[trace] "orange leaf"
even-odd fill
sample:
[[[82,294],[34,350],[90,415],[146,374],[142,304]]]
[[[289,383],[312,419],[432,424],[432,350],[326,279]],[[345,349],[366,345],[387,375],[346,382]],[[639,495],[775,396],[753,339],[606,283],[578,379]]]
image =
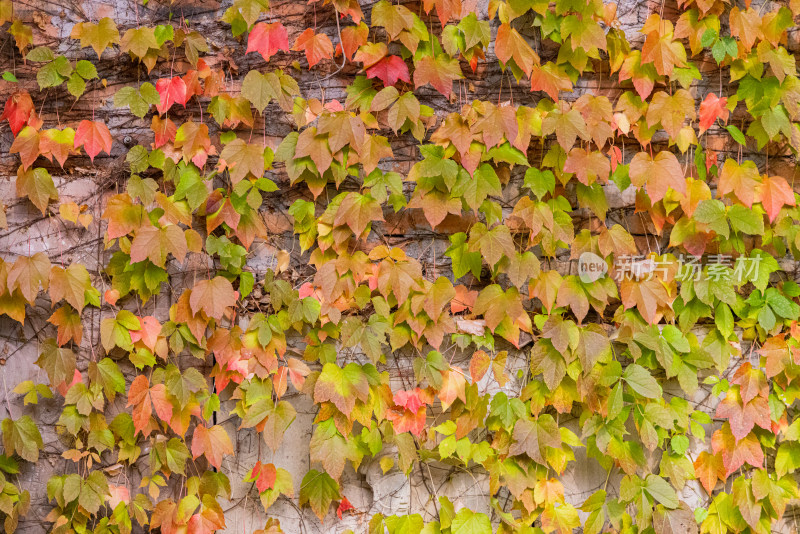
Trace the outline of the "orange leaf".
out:
[[[456,369],[450,369],[442,372],[442,386],[438,394],[440,400],[442,405],[442,409],[446,410],[457,398],[466,403],[466,379],[460,370]]]
[[[199,311],[203,311],[207,316],[221,320],[227,308],[235,306],[238,298],[238,292],[234,290],[231,283],[226,279],[220,276],[217,276],[210,280],[204,280],[197,283],[192,290],[189,302],[192,312],[196,315]]]
[[[737,440],[731,432],[730,424],[725,423],[722,428],[714,432],[712,439],[712,447],[715,453],[721,452],[724,466],[726,471],[726,476],[729,476],[745,463],[747,463],[757,468],[763,467],[764,457],[763,451],[757,437],[753,434],[749,434],[741,440]]]
[[[59,346],[63,346],[71,340],[80,345],[83,332],[80,315],[68,306],[63,306],[58,309],[48,318],[48,322],[58,327],[57,332],[57,342]]]
[[[446,54],[442,53],[435,57],[429,56],[425,56],[415,62],[414,81],[416,89],[428,83],[429,83],[438,91],[448,98],[452,92],[452,84],[454,80],[462,79],[463,77],[458,60],[450,57]]]
[[[132,417],[136,433],[141,431],[146,437],[150,432],[145,433],[145,429],[149,428],[152,411],[152,406],[150,396],[149,379],[143,375],[138,375],[131,384],[128,394],[128,407],[133,406]]]
[[[205,455],[210,464],[219,469],[221,465],[223,455],[232,455],[234,452],[233,446],[229,436],[222,426],[217,425],[207,428],[203,424],[198,424],[195,429],[192,439],[192,455],[194,459],[198,458],[201,454]]]
[[[600,151],[587,151],[581,148],[573,148],[570,152],[564,164],[564,171],[570,173],[574,173],[580,182],[585,185],[589,186],[599,179],[601,183],[607,183],[611,170],[610,162]]]
[[[694,462],[695,474],[708,494],[712,494],[718,480],[724,481],[726,477],[725,468],[723,464],[723,460],[721,454],[711,454],[707,451],[702,451]]]
[[[336,49],[337,57],[342,51],[347,59],[351,60],[358,48],[367,43],[369,32],[369,28],[366,24],[362,23],[357,26],[348,26],[341,29],[341,43],[337,45]]]
[[[78,148],[82,146],[92,161],[96,155],[103,151],[110,155],[112,143],[112,138],[109,130],[104,123],[97,121],[82,120],[75,134],[74,148]]]
[[[560,91],[572,92],[573,88],[572,81],[564,70],[551,62],[548,62],[542,66],[534,65],[530,73],[531,83],[531,91],[542,91],[548,94],[554,102],[558,101],[558,95]]]
[[[745,403],[739,393],[734,387],[727,391],[726,397],[717,405],[716,416],[720,418],[728,419],[731,431],[737,442],[748,436],[755,425],[767,430],[771,428],[769,403],[766,398],[758,396]]]
[[[796,204],[794,192],[792,188],[783,177],[777,176],[772,176],[764,179],[762,183],[756,186],[756,201],[760,201],[768,215],[770,222],[773,222],[780,212],[781,208],[785,205],[792,206]]]
[[[156,318],[151,316],[147,316],[140,319],[141,329],[130,331],[131,341],[135,343],[141,340],[151,351],[155,351],[156,345],[162,326]]]
[[[280,50],[289,51],[288,36],[288,32],[281,22],[277,22],[268,24],[264,22],[260,22],[253,27],[248,36],[248,45],[246,53],[255,52],[259,52],[266,62]]]
[[[471,311],[474,305],[478,295],[478,291],[474,290],[470,290],[462,284],[455,286],[455,295],[451,302],[451,313],[456,314],[465,311]]]
[[[308,28],[296,38],[293,50],[298,51],[304,51],[309,64],[309,68],[311,68],[322,60],[332,58],[334,50],[331,40],[326,34],[320,33],[315,33],[314,28]]]
[[[205,164],[209,155],[216,154],[216,149],[211,144],[208,127],[206,124],[201,124],[191,121],[187,121],[177,130],[174,141],[175,150],[180,149],[183,153],[183,159],[186,163],[190,160],[197,166],[202,168]]]
[[[718,118],[727,123],[729,112],[727,108],[727,97],[718,97],[713,93],[709,93],[701,104],[699,109],[700,125],[700,132],[701,134],[710,128]]]
[[[632,184],[639,188],[645,186],[650,199],[653,204],[662,199],[669,188],[684,194],[686,193],[686,183],[683,170],[675,155],[667,151],[661,151],[653,159],[647,152],[640,152],[636,154],[630,164],[629,172]]]
[[[9,150],[9,153],[18,153],[24,170],[28,170],[41,153],[40,148],[40,136],[39,132],[29,126],[25,126],[14,140]]]
[[[158,148],[175,139],[177,128],[174,122],[170,118],[161,119],[161,117],[154,115],[151,122],[151,128],[155,135],[153,148]]]
[[[620,285],[621,300],[626,310],[636,306],[643,318],[650,324],[655,324],[663,314],[658,310],[665,306],[669,306],[672,300],[663,284],[659,279],[655,277],[649,280],[636,281],[625,278]]]
[[[534,64],[538,65],[540,60],[539,57],[520,33],[509,24],[505,23],[500,25],[497,32],[495,43],[495,52],[498,59],[503,63],[507,63],[511,60],[530,77]]]
[[[481,380],[490,367],[491,359],[485,351],[479,350],[474,353],[470,361],[469,371],[473,382],[477,382]]]
[[[750,208],[755,200],[757,187],[760,182],[760,175],[758,169],[753,161],[747,160],[743,161],[741,165],[734,160],[729,158],[725,162],[721,170],[717,193],[720,198],[729,193],[734,193],[737,199],[741,201],[744,205]]]

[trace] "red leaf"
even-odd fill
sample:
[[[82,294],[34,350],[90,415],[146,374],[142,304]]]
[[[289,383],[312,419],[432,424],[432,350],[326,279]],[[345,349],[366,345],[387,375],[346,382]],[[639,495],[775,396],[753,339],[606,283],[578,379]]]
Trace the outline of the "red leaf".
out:
[[[249,478],[251,480],[255,479],[257,488],[260,494],[261,493],[273,488],[277,477],[277,470],[273,464],[263,464],[258,460],[256,464],[252,469]]]
[[[722,428],[714,432],[712,439],[712,447],[715,453],[722,453],[723,462],[727,476],[734,472],[746,462],[751,465],[758,468],[762,467],[764,460],[763,451],[757,437],[751,434],[738,441],[731,432],[730,426],[726,423]]]
[[[727,107],[727,97],[718,98],[714,93],[709,93],[701,104],[699,109],[700,125],[700,135],[709,129],[719,117],[726,123],[729,115]]]
[[[288,37],[288,33],[285,27],[279,22],[269,24],[261,22],[254,26],[248,37],[248,45],[246,53],[255,52],[259,52],[266,62],[280,50],[289,51]]]
[[[155,134],[155,138],[153,148],[158,148],[166,144],[166,143],[174,141],[177,131],[177,127],[173,121],[168,118],[162,119],[158,116],[154,115],[151,122],[151,128]]]
[[[724,399],[718,404],[716,412],[717,417],[728,419],[730,424],[730,429],[737,442],[745,438],[756,424],[760,427],[769,430],[771,426],[769,405],[766,398],[758,396],[745,403],[736,389],[731,388]]]
[[[162,115],[168,111],[174,103],[180,104],[184,106],[188,100],[186,83],[181,77],[177,76],[176,77],[159,79],[156,84],[156,89],[160,96],[160,101],[157,107],[157,111]]]
[[[378,78],[383,82],[385,86],[391,86],[396,84],[399,79],[410,83],[410,77],[408,67],[404,61],[399,56],[391,55],[383,58],[374,65],[366,70],[367,78]]]
[[[401,406],[415,414],[431,400],[424,390],[418,388],[409,391],[401,390],[394,394],[394,401],[396,405]]]
[[[92,161],[96,155],[103,151],[110,155],[112,143],[112,138],[109,130],[104,123],[97,121],[82,120],[76,132],[74,146],[76,148],[83,146]]]
[[[3,113],[0,117],[0,121],[8,119],[11,130],[15,136],[24,126],[32,121],[39,123],[37,118],[31,97],[27,91],[18,91],[11,95],[6,102]]]
[[[156,318],[151,316],[147,316],[140,319],[141,328],[140,330],[130,331],[131,341],[135,343],[141,340],[150,350],[154,351],[158,336],[160,334],[162,326]]]
[[[342,518],[343,513],[348,511],[354,509],[354,507],[349,501],[346,497],[343,497],[338,507],[336,512],[339,519],[343,519]]]

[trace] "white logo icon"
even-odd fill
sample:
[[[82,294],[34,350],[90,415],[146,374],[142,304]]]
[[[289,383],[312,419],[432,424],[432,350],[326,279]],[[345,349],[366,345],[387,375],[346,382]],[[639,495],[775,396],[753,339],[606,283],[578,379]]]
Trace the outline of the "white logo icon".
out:
[[[579,258],[578,263],[578,272],[580,280],[584,283],[591,283],[596,281],[607,274],[608,270],[608,266],[604,259],[597,255],[591,252],[583,252]]]

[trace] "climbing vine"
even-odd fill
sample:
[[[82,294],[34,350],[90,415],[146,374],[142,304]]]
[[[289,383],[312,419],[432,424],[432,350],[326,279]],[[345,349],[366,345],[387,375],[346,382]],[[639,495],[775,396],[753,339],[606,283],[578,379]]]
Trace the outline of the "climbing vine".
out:
[[[488,475],[484,507],[475,511],[430,487],[435,513],[361,516],[361,531],[396,534],[587,533],[764,533],[791,528],[799,467],[800,289],[791,266],[800,256],[800,215],[794,185],[800,142],[800,89],[795,60],[799,3],[704,0],[652,3],[648,18],[634,29],[621,24],[623,6],[594,0],[492,0],[481,7],[459,0],[411,2],[310,1],[300,30],[265,0],[225,1],[215,14],[229,44],[222,51],[177,4],[130,0],[136,23],[88,10],[82,20],[31,13],[29,4],[0,0],[0,21],[9,38],[2,49],[4,145],[16,160],[15,191],[30,219],[52,220],[98,242],[98,266],[41,251],[0,258],[0,325],[30,325],[30,310],[45,307],[49,316],[33,338],[43,379],[7,384],[0,462],[0,517],[11,534],[29,514],[31,493],[20,473],[41,461],[46,448],[34,404],[58,406],[59,469],[46,482],[46,529],[58,533],[204,533],[225,530],[237,429],[259,433],[265,449],[243,479],[268,516],[278,499],[291,501],[329,522],[361,514],[341,484],[346,472],[377,458],[383,471],[428,474],[432,464]],[[275,457],[297,417],[300,397],[315,406],[308,470],[298,481]],[[105,182],[101,210],[61,196],[63,173],[100,171],[117,157],[124,171]],[[565,489],[565,477],[579,462],[600,465],[606,481],[577,499]],[[283,201],[291,240],[278,241],[270,218]],[[120,110],[148,139],[131,139],[106,111]],[[63,102],[89,110],[75,123],[62,120]],[[169,16],[148,26],[144,13],[154,5]],[[137,72],[135,84],[115,79],[125,64]],[[66,36],[61,43],[46,40],[47,23]],[[258,533],[284,532],[272,517]],[[401,380],[396,371],[400,354],[410,366]],[[480,82],[495,72],[489,94]]]

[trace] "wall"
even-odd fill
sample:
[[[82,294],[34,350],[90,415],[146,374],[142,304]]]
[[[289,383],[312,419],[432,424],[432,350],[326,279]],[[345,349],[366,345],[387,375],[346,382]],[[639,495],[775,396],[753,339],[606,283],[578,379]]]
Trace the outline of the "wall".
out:
[[[34,23],[34,45],[47,45],[71,59],[92,59],[104,84],[94,83],[77,102],[62,89],[38,91],[35,65],[22,59],[9,36],[3,36],[0,70],[12,70],[20,83],[0,82],[0,100],[22,86],[30,91],[47,127],[75,124],[88,116],[105,121],[113,137],[113,150],[90,161],[84,154],[70,157],[64,168],[47,163],[62,202],[74,201],[94,217],[86,229],[51,214],[44,216],[25,198],[18,198],[14,187],[18,156],[8,152],[14,138],[4,123],[0,136],[0,203],[5,205],[7,228],[0,230],[0,255],[9,260],[43,251],[54,265],[85,264],[101,294],[110,286],[101,271],[111,254],[105,247],[102,214],[109,197],[123,190],[130,173],[125,158],[130,147],[153,142],[149,122],[113,105],[113,95],[120,87],[166,76],[185,60],[161,61],[151,74],[116,47],[105,51],[101,59],[69,37],[74,23],[111,16],[121,29],[177,21],[201,32],[211,48],[203,57],[211,68],[225,67],[227,90],[237,92],[247,71],[266,66],[259,54],[244,54],[245,43],[232,38],[229,26],[217,20],[229,3],[210,0],[179,0],[172,4],[151,0],[147,5],[125,0],[113,1],[14,1],[14,8],[23,20]],[[299,414],[274,455],[254,430],[239,428],[239,419],[228,414],[234,403],[224,402],[216,420],[234,440],[235,455],[224,457],[222,470],[231,478],[232,497],[225,506],[227,531],[248,533],[262,527],[268,516],[279,518],[285,531],[302,533],[362,531],[372,514],[421,513],[427,521],[437,518],[436,496],[448,495],[458,507],[493,514],[488,501],[490,481],[485,469],[473,463],[468,469],[445,461],[418,464],[408,477],[395,466],[384,474],[379,460],[393,449],[365,460],[358,470],[347,467],[341,481],[342,492],[356,509],[338,521],[332,509],[323,523],[294,500],[282,498],[265,514],[252,483],[242,482],[256,461],[270,462],[291,472],[296,492],[310,467],[309,446],[318,407],[304,392],[286,394]],[[23,407],[21,396],[10,391],[21,381],[48,382],[45,373],[35,364],[43,338],[49,337],[51,303],[44,296],[29,310],[25,326],[0,316],[0,373],[3,383],[0,418],[30,413],[38,423],[46,445],[39,463],[25,465],[18,481],[32,493],[32,509],[20,523],[20,533],[45,532],[50,508],[45,489],[48,476],[75,470],[74,463],[61,457],[68,445],[55,426],[62,406],[58,398]],[[290,269],[284,275],[297,288],[314,276],[306,254],[300,254],[288,210],[294,199],[310,197],[304,184],[291,185],[281,165],[266,174],[278,184],[280,190],[266,195],[260,210],[268,235],[249,250],[248,265],[259,281],[267,270],[276,267],[280,251],[292,251]],[[384,210],[386,222],[378,224],[362,248],[367,251],[380,243],[402,246],[422,263],[427,278],[450,274],[450,261],[445,255],[451,233],[467,230],[474,220],[471,215],[451,216],[433,231],[419,210],[404,210],[397,214]],[[525,80],[519,84],[503,73],[491,49],[474,74],[467,67],[450,100],[428,86],[415,91],[420,100],[434,109],[436,124],[471,98],[535,106],[545,94],[530,91]],[[340,72],[331,60],[312,70],[291,68],[303,53],[278,53],[269,66],[286,68],[298,81],[304,99],[345,100],[344,89],[360,69],[350,62]],[[640,252],[667,249],[670,234],[658,235],[647,215],[634,211],[635,191],[608,184],[603,187],[609,203],[606,225],[621,224],[633,235]],[[126,304],[140,315],[154,315],[164,322],[181,292],[214,267],[214,259],[192,253],[183,265],[170,262],[171,284],[145,305]],[[334,14],[329,5],[281,1],[273,2],[266,20],[279,20],[289,29],[290,41],[311,24],[330,35],[336,44]],[[760,169],[792,179],[797,171],[792,158],[782,153],[765,158],[765,151],[737,147],[719,124],[703,140],[707,150],[717,151],[719,160],[738,155],[757,161]],[[606,482],[606,471],[576,448],[576,460],[561,477],[567,502],[577,506]],[[489,373],[480,383],[481,393],[505,392],[516,397],[529,379],[528,358],[534,339],[524,334],[519,349],[500,340],[499,347],[510,351],[506,370],[511,379],[502,389]],[[644,38],[638,32],[650,13],[661,11],[673,20],[681,11],[673,2],[621,1],[617,8],[619,23],[632,43],[641,45]],[[573,101],[585,93],[607,96],[613,103],[623,90],[604,62],[597,62],[597,71],[580,77],[572,93],[561,93],[562,100]],[[84,313],[85,337],[79,351],[78,369],[85,372],[89,361],[103,354],[99,324],[111,311],[108,305]],[[256,116],[251,136],[261,136],[274,148],[294,127],[290,116],[272,106],[266,117]],[[380,167],[406,175],[420,155],[411,136],[387,133],[395,156]],[[386,356],[393,390],[415,386],[412,362],[417,352],[407,348]],[[698,102],[709,92],[729,93],[731,87],[721,87],[725,74],[706,56],[697,63],[703,76],[690,91]],[[147,475],[146,453],[130,473],[115,468],[112,456],[102,461],[112,479],[136,494],[141,477]],[[519,195],[523,178],[518,168],[503,189],[501,201],[507,216]],[[173,120],[205,118],[215,138],[219,127],[194,100],[186,109],[175,107]],[[708,506],[708,497],[697,481],[690,481],[679,495],[694,508]],[[576,231],[602,224],[584,207],[572,212]],[[575,259],[564,251],[552,266],[563,274],[575,274]],[[698,409],[715,410],[716,399],[703,387],[693,399]],[[359,350],[341,349],[339,363],[369,361]],[[258,285],[244,305],[252,310],[269,301]],[[541,43],[530,30],[531,43],[543,59],[553,57],[557,50]],[[468,370],[471,352],[453,351],[451,363]],[[577,411],[558,421],[580,435]],[[480,0],[471,8],[483,20],[488,18],[488,2]],[[789,29],[787,49],[797,53],[797,27]],[[106,414],[126,409],[122,396],[108,407]],[[543,147],[532,144],[529,161],[539,160]],[[659,131],[653,143],[665,148],[669,137]],[[739,108],[728,123],[740,123],[747,115]],[[304,338],[295,335],[289,346],[302,350]],[[664,387],[676,395],[684,395],[673,381]],[[660,462],[658,449],[647,461],[654,468]],[[784,270],[796,274],[796,263],[786,260]],[[622,475],[613,475],[609,488],[614,491]],[[182,356],[183,364],[198,366],[191,356]],[[212,364],[210,357],[201,368],[208,375]],[[695,442],[692,455],[707,447]],[[360,3],[367,17],[372,4]]]

